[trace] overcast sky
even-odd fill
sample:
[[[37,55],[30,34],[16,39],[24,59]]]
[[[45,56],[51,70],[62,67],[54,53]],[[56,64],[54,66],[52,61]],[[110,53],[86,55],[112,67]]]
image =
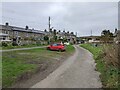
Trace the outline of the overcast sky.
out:
[[[2,22],[0,22],[1,24],[5,24],[5,22],[9,22],[9,24],[13,26],[24,27],[27,25],[30,27],[28,28],[32,28],[40,30],[48,29],[48,16],[51,16],[51,26],[58,30],[59,30],[63,31],[65,28],[65,31],[76,32],[78,33],[78,36],[84,36],[91,35],[91,29],[94,36],[95,35],[100,35],[101,31],[105,29],[108,29],[112,31],[113,32],[115,27],[116,29],[118,26],[118,3],[116,2],[5,2],[3,3],[2,4]]]

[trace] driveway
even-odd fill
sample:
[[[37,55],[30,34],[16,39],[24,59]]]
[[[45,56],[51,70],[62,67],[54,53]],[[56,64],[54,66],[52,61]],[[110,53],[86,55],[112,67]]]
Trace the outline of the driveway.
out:
[[[77,45],[73,46],[75,47],[76,51],[73,56],[69,57],[62,65],[49,75],[46,78],[32,86],[31,88],[101,88],[102,86],[99,76],[100,74],[99,72],[95,71],[95,64],[92,54],[88,51],[82,48]]]

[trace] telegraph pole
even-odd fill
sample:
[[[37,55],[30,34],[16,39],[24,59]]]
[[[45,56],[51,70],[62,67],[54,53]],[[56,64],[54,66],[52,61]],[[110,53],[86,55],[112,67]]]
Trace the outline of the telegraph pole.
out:
[[[48,21],[49,28],[48,28],[50,32],[50,24],[51,26],[50,15]]]
[[[48,30],[50,33],[50,17],[49,15],[48,22]],[[49,39],[48,43],[50,44],[50,38],[52,37],[49,37]],[[51,36],[51,35],[50,34],[50,36]]]

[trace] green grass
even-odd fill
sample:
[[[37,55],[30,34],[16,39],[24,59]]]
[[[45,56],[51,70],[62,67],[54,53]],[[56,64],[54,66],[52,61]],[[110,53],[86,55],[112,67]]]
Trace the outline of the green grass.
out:
[[[13,49],[20,48],[24,48],[35,47],[42,46],[46,46],[44,45],[31,45],[19,46],[11,46],[13,45],[5,47],[4,46],[0,48],[4,50],[9,49]]]
[[[96,59],[99,55],[102,50],[102,47],[101,46],[97,47],[96,47],[91,44],[81,44],[80,46],[88,50],[94,55],[94,59]]]
[[[2,82],[3,80],[2,85],[4,87],[8,87],[15,84],[17,79],[19,78],[17,77],[19,77],[27,72],[32,73],[34,74],[41,63],[42,64],[43,64],[47,66],[51,64],[54,64],[54,62],[58,61],[54,58],[65,57],[71,55],[75,50],[73,46],[70,45],[66,47],[66,51],[65,52],[51,51],[45,49],[47,48],[40,48],[28,50],[17,51],[5,52],[2,53]]]
[[[68,45],[67,47],[66,45],[66,52],[70,53],[68,52],[74,52],[75,50],[75,49],[72,45]]]
[[[103,50],[102,46],[95,47],[91,44],[81,44],[80,46],[90,51],[93,55],[96,63],[97,63],[96,67],[99,72],[101,73],[100,77],[103,85],[103,88],[118,88],[118,75],[119,71],[118,68],[115,67],[111,65],[107,66],[105,62],[104,61],[104,55],[102,54],[102,50]]]

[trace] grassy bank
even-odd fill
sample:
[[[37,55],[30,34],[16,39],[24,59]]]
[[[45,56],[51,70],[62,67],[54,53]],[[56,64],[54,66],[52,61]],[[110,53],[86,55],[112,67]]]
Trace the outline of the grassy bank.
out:
[[[52,51],[46,50],[46,48],[33,49],[29,50],[17,51],[7,52],[3,52],[2,57],[2,81],[3,81],[2,83],[3,87],[9,87],[9,86],[13,85],[20,80],[25,79],[28,77],[29,77],[39,71],[41,72],[48,68],[49,68],[49,66],[55,65],[55,64],[60,61],[59,60],[63,59],[63,57],[67,57],[73,53],[75,49],[74,48],[74,47],[70,45],[66,47],[66,51],[64,52]]]
[[[97,63],[96,67],[99,72],[101,73],[100,77],[103,85],[103,88],[118,88],[118,68],[114,67],[114,66],[109,64],[108,66],[105,62],[106,61],[104,57],[106,56],[103,54],[103,52],[104,50],[102,46],[95,47],[91,44],[84,44],[80,45],[80,46],[90,51],[94,56],[95,62]]]

